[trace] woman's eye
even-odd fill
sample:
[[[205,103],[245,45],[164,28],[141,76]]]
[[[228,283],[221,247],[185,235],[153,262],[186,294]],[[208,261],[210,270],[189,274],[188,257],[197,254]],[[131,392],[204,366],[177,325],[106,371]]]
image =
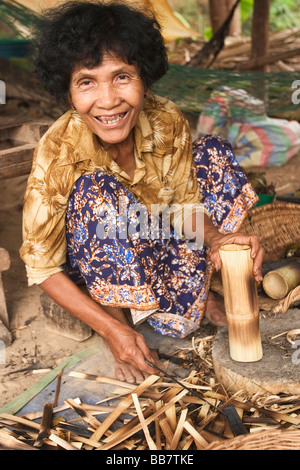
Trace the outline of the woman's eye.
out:
[[[90,86],[92,82],[90,80],[86,79],[86,80],[81,81],[80,86],[84,88],[88,87]]]
[[[128,81],[129,79],[128,75],[124,74],[122,74],[118,76],[118,80],[124,82]]]

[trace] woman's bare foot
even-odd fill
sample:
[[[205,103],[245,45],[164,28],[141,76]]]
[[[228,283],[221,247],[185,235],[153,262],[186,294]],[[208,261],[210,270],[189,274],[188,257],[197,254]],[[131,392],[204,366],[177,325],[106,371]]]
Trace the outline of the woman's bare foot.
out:
[[[123,382],[131,383],[134,384],[138,384],[143,382],[148,375],[148,374],[143,373],[132,366],[126,363],[120,364],[115,361],[114,367],[115,373],[115,378]]]
[[[217,326],[225,326],[227,323],[225,311],[224,301],[220,295],[211,291],[209,291],[207,303],[205,313],[205,317],[212,323]]]

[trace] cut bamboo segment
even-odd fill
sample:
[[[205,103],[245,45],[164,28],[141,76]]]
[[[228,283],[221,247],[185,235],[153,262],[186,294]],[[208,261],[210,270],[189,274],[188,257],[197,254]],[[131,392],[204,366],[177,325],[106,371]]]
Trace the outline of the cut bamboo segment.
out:
[[[263,286],[264,290],[268,296],[274,299],[281,299],[300,284],[300,263],[295,260],[290,262],[286,265],[271,271],[267,273],[264,277],[263,282]]]
[[[222,262],[222,270],[221,270],[224,293],[224,298],[228,329],[230,355],[233,360],[240,362],[252,362],[259,361],[263,356],[259,324],[259,308],[257,290],[255,280],[253,274],[253,262],[250,255],[251,248],[247,245],[228,244],[230,245],[224,245],[219,249]]]

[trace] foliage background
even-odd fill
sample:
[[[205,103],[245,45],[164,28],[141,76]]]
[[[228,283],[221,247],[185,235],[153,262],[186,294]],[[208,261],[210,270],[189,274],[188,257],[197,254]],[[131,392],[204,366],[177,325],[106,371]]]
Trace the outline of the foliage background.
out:
[[[176,13],[186,21],[190,25],[193,30],[197,31],[208,40],[211,38],[212,32],[210,25],[209,12],[209,4],[208,0],[169,0],[170,4]],[[300,0],[271,0],[270,17],[270,31],[278,31],[300,26]],[[252,16],[254,0],[241,0],[242,31],[244,36],[251,36],[251,31]]]

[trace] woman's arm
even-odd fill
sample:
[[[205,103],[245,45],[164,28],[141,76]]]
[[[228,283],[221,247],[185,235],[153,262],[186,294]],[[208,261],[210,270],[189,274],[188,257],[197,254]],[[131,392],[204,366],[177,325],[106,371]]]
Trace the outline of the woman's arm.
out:
[[[128,363],[140,371],[152,374],[158,372],[145,362],[145,358],[153,362],[153,358],[145,342],[144,337],[129,326],[125,316],[121,309],[110,309],[110,314],[106,312],[103,308],[87,295],[70,279],[63,272],[59,272],[50,277],[40,285],[44,292],[63,308],[81,320],[107,341],[112,352],[117,362],[122,363]]]

